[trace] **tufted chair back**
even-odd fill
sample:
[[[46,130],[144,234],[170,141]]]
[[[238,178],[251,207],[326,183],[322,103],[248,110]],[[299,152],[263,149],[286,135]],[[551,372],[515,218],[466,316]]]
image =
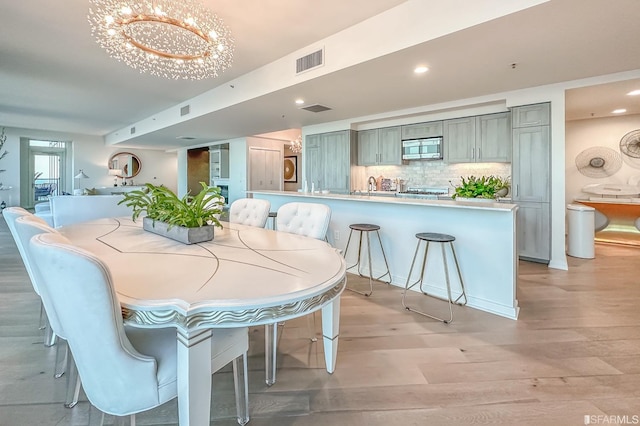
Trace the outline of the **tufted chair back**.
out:
[[[331,216],[331,210],[327,205],[316,203],[303,203],[293,202],[282,205],[278,210],[277,215],[277,230],[310,237],[318,239],[324,239],[326,235]]]
[[[106,265],[92,254],[71,244],[65,237],[58,233],[45,233],[34,236],[28,245],[33,258],[37,259],[36,268],[43,279],[43,286],[47,289],[41,294],[53,307],[64,329],[66,339],[73,354],[87,396],[92,404],[104,412],[117,415],[127,415],[154,407],[175,397],[177,392],[174,378],[172,389],[164,398],[160,397],[162,382],[159,372],[164,369],[154,358],[140,354],[133,346],[125,333],[119,302],[113,288],[111,275]]]
[[[268,200],[264,200],[251,198],[243,198],[235,201],[231,204],[229,212],[229,221],[232,223],[237,223],[257,227],[264,228],[267,220],[270,208],[270,203]]]

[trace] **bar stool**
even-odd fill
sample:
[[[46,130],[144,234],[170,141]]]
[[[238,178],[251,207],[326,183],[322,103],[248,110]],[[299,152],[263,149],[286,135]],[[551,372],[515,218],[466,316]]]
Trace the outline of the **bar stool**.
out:
[[[416,248],[402,298],[402,305],[406,310],[417,313],[442,322],[449,325],[453,320],[452,304],[457,304],[462,306],[467,304],[467,298],[464,284],[453,243],[455,237],[450,235],[437,233],[417,233],[416,236],[418,240]],[[408,291],[417,284],[420,283],[420,290],[423,294],[440,299],[439,297],[428,294],[423,289],[423,282],[428,252],[430,243],[440,243],[442,251],[442,257],[446,282],[450,316],[449,321],[407,306],[405,302],[406,296]],[[452,300],[451,289],[445,247],[447,243],[450,247],[456,267],[462,291],[460,295],[454,300]],[[426,241],[426,245],[419,279],[409,286],[409,284],[418,252],[422,241]],[[464,297],[464,302],[459,301]]]
[[[347,267],[347,271],[357,266],[358,275],[362,277],[367,277],[361,273],[362,238],[364,233],[366,234],[367,242],[367,248],[369,271],[369,276],[368,274],[370,290],[369,293],[363,292],[347,287],[350,290],[368,297],[372,294],[373,290],[372,280],[380,281],[384,276],[388,275],[389,279],[388,281],[381,281],[390,284],[391,280],[391,277],[387,260],[382,244],[379,233],[380,226],[372,224],[349,224],[350,232],[347,244],[344,251],[344,257],[346,258],[350,243],[351,238],[354,230],[360,232],[359,236],[358,255],[356,263]],[[370,241],[369,233],[374,232],[374,230],[378,238],[386,268],[386,272],[377,278],[373,278],[372,273],[372,267]]]
[[[275,211],[268,213],[268,219],[271,219],[271,228],[272,230],[276,230],[276,224],[277,212]]]

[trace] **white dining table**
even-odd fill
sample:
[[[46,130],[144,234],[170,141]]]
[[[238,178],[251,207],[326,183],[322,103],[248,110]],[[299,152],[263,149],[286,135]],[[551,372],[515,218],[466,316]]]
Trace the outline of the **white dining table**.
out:
[[[125,323],[140,327],[175,327],[177,331],[178,392],[179,422],[181,426],[209,425],[211,393],[211,329],[267,325],[275,328],[276,323],[321,310],[324,351],[327,372],[332,373],[336,365],[339,330],[340,296],[346,285],[345,261],[340,253],[326,242],[293,234],[223,222],[223,229],[216,228],[214,239],[210,242],[188,245],[142,230],[142,220],[135,222],[128,218],[110,218],[71,225],[58,229],[73,243],[92,252],[109,267],[121,306]]]

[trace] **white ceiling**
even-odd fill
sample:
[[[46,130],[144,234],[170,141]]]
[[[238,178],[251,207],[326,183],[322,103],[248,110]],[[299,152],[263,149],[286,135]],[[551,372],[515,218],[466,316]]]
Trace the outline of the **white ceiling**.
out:
[[[275,131],[473,97],[522,88],[640,69],[640,27],[636,22],[640,12],[639,0],[553,0],[542,4],[295,85],[244,101],[210,114],[127,141],[127,145],[170,148]],[[140,73],[108,57],[91,38],[87,18],[88,0],[65,0],[64,7],[44,6],[41,0],[3,1],[0,17],[0,126],[105,136],[219,86],[404,2],[399,0],[204,0],[230,27],[236,40],[234,63],[220,78],[198,82],[165,80]],[[625,97],[627,91],[640,88],[640,80],[567,92],[567,119],[608,116],[613,108],[627,107],[628,113],[640,114],[640,97]],[[302,93],[306,99],[332,107],[331,111],[316,114],[300,110],[290,101]],[[430,71],[418,81],[410,71],[418,61],[428,58]],[[436,16],[424,16],[424,25],[437,25]],[[176,136],[196,137],[193,141],[177,141]]]

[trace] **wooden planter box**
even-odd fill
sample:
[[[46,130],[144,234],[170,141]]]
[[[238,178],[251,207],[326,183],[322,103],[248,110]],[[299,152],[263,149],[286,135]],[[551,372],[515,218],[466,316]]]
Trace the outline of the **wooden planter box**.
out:
[[[178,226],[169,226],[167,223],[144,217],[143,220],[143,229],[150,232],[187,244],[192,244],[212,240],[214,237],[214,225],[207,225],[195,228],[189,228]]]

